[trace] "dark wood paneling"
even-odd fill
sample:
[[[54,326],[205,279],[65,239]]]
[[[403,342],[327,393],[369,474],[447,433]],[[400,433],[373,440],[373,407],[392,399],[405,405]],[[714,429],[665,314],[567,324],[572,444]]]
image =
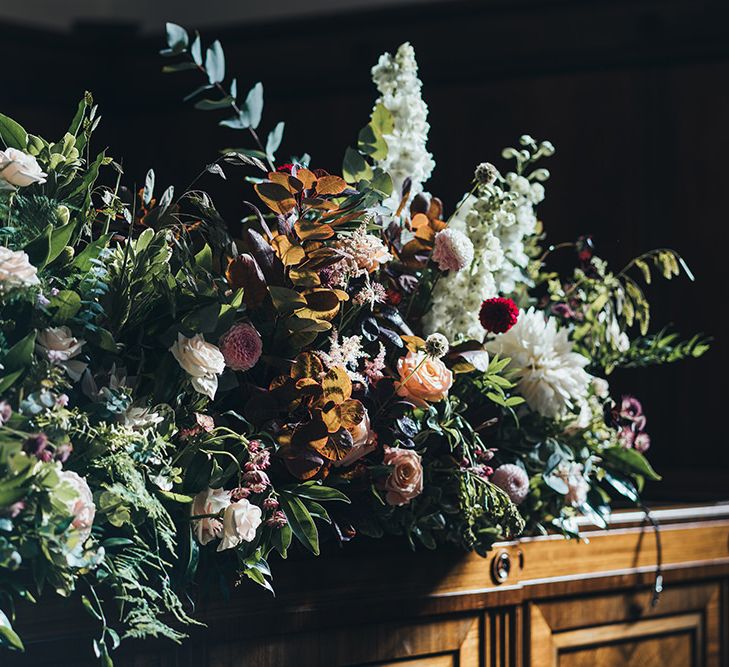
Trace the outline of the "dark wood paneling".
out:
[[[118,657],[122,667],[277,667],[281,665],[390,665],[404,659],[414,666],[511,667],[594,664],[639,667],[650,665],[718,667],[727,663],[727,582],[729,578],[729,505],[665,511],[663,533],[665,588],[657,607],[650,604],[656,556],[651,534],[629,515],[616,531],[591,531],[588,541],[579,543],[548,537],[498,545],[491,558],[445,552],[412,554],[386,548],[367,554],[305,558],[278,564],[276,600],[248,586],[235,591],[231,599],[198,599],[197,615],[208,627],[192,629],[192,637],[177,649],[163,642],[128,643]],[[53,604],[21,611],[19,626],[30,650],[26,656],[1,655],[9,667],[90,666],[90,622],[79,607]],[[512,571],[505,583],[496,584],[491,576],[492,561],[503,551],[512,559]],[[687,654],[693,662],[681,662]]]

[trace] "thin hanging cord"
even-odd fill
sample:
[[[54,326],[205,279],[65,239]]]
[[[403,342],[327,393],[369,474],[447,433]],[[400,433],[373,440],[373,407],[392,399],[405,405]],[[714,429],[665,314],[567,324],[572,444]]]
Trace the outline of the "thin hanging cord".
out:
[[[656,543],[656,566],[654,583],[651,603],[651,607],[656,607],[659,602],[661,594],[663,590],[663,581],[662,566],[663,562],[660,526],[657,520],[651,514],[649,509],[641,501],[640,508],[645,513],[645,518],[651,525],[654,531]]]

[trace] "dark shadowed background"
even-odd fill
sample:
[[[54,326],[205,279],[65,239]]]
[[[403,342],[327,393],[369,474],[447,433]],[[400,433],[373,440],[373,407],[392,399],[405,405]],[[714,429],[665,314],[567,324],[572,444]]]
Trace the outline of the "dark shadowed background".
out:
[[[359,0],[348,3],[314,2],[303,8],[291,3],[129,3],[76,13],[65,4],[30,0],[9,10],[0,8],[0,43],[4,52],[0,111],[16,119],[30,131],[54,139],[63,135],[84,90],[92,90],[104,116],[95,143],[123,162],[128,182],[142,183],[148,167],[156,168],[158,189],[172,183],[182,189],[224,146],[251,145],[243,134],[217,127],[218,116],[193,110],[180,99],[199,83],[195,74],[162,75],[159,55],[164,18],[202,29],[205,44],[219,37],[225,47],[229,75],[236,75],[243,91],[260,79],[265,86],[264,134],[282,119],[287,129],[278,157],[309,152],[316,166],[338,172],[345,147],[354,143],[377,95],[368,73],[380,53],[409,40],[416,49],[432,126],[429,145],[438,165],[427,189],[443,198],[449,211],[468,185],[475,164],[486,159],[498,163],[500,150],[525,132],[554,143],[558,152],[547,164],[552,174],[540,213],[552,242],[574,240],[579,234],[593,233],[599,251],[616,269],[644,250],[664,246],[679,249],[698,277],[693,285],[685,277],[651,287],[654,324],[673,323],[687,335],[699,330],[716,338],[713,349],[704,358],[667,367],[616,373],[617,388],[643,400],[653,445],[649,455],[666,481],[649,489],[652,498],[678,500],[726,496],[729,491],[729,444],[725,439],[727,349],[726,276],[727,266],[727,119],[729,115],[729,4],[698,0],[418,2],[399,5],[393,0],[381,0],[364,10]],[[234,225],[251,190],[231,171],[227,185],[210,176],[202,183]]]

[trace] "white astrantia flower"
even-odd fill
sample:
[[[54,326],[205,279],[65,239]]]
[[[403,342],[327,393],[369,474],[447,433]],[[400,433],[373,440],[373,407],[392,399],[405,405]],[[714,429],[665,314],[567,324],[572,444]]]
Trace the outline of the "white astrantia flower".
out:
[[[509,369],[515,373],[518,391],[525,399],[530,408],[548,418],[559,418],[564,416],[568,410],[581,405],[587,398],[592,378],[584,369],[589,362],[587,358],[573,351],[566,328],[558,328],[556,319],[547,317],[540,311],[531,308],[527,312],[521,311],[517,322],[508,332],[497,335],[485,345],[490,354],[511,358]]]
[[[22,251],[13,251],[5,246],[0,246],[0,293],[9,291],[14,288],[33,286],[40,283],[37,274],[37,268],[30,263],[28,255]]]
[[[375,103],[375,110],[380,104],[392,115],[393,125],[392,132],[384,136],[388,151],[386,157],[376,162],[377,166],[389,174],[393,182],[393,194],[383,203],[394,212],[400,203],[403,184],[408,177],[411,181],[410,198],[423,191],[423,185],[430,177],[435,165],[432,154],[427,151],[426,144],[430,127],[427,121],[428,109],[421,95],[422,83],[418,77],[418,68],[413,47],[408,43],[403,43],[394,56],[389,53],[381,55],[377,64],[372,69],[372,77],[381,95]]]

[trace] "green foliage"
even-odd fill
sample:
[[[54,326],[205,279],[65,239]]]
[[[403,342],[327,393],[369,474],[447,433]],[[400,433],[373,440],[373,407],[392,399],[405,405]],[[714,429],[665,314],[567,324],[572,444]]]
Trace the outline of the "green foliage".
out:
[[[275,153],[281,143],[283,137],[284,123],[278,123],[270,133],[264,147],[256,132],[261,122],[264,104],[262,83],[258,82],[251,87],[243,101],[239,101],[237,79],[233,78],[226,87],[224,84],[226,76],[226,63],[224,51],[220,42],[216,40],[207,48],[203,61],[201,36],[196,32],[192,44],[186,30],[177,24],[167,23],[167,47],[159,53],[164,57],[183,57],[183,60],[164,67],[163,71],[167,73],[195,70],[205,76],[207,82],[197,87],[185,97],[185,101],[196,100],[194,104],[196,109],[207,111],[229,110],[233,115],[220,121],[219,125],[236,130],[248,130],[256,145],[256,149],[251,152],[255,157],[267,161],[269,167],[273,169]],[[213,93],[216,97],[201,97]]]

